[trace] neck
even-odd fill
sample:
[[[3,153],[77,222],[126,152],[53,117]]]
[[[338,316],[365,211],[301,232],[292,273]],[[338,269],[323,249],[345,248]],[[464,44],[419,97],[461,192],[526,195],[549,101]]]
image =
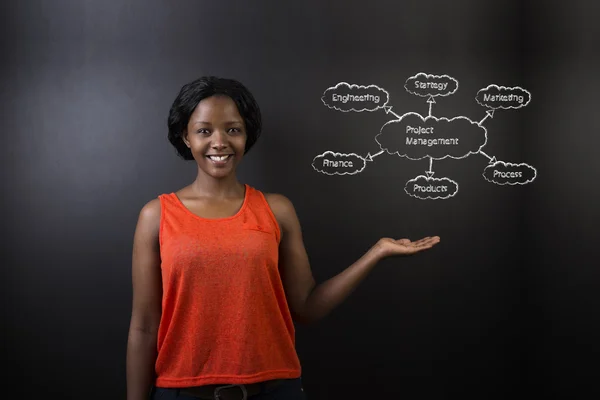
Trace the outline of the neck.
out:
[[[191,185],[192,188],[198,195],[215,198],[219,198],[238,197],[239,195],[244,193],[245,188],[243,184],[239,182],[234,174],[229,175],[220,179],[216,179],[210,176],[206,175],[203,171],[199,169],[196,179]]]

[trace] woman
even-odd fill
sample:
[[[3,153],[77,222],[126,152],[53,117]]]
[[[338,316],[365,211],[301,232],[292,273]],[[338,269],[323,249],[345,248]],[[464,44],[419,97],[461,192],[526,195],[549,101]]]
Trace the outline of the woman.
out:
[[[439,237],[427,237],[418,241],[381,239],[355,263],[336,276],[318,285],[314,281],[302,237],[301,228],[292,203],[284,195],[264,193],[237,180],[236,170],[245,155],[257,141],[261,132],[261,113],[252,95],[240,82],[214,77],[204,77],[183,86],[171,108],[168,120],[168,138],[183,159],[194,160],[197,166],[197,176],[194,182],[174,193],[163,194],[150,201],[141,209],[134,237],[132,270],[133,300],[127,352],[127,399],[135,400],[151,398],[172,399],[305,399],[301,381],[301,366],[296,354],[293,322],[309,323],[324,317],[350,294],[380,260],[393,255],[409,255],[428,249],[439,242]]]

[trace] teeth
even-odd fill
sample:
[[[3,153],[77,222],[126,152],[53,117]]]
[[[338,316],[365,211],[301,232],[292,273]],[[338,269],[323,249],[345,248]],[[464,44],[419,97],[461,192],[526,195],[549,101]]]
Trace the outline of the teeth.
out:
[[[208,157],[212,159],[213,160],[218,161],[222,161],[226,160],[229,156],[210,156]]]

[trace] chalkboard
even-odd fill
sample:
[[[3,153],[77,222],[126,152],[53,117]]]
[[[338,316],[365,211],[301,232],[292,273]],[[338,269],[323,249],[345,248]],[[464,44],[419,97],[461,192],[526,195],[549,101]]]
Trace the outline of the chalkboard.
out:
[[[82,2],[10,1],[2,7],[2,98],[3,242],[3,354],[14,382],[21,378],[32,396],[86,399],[124,398],[126,345],[131,311],[131,257],[133,234],[140,208],[151,199],[189,184],[196,176],[195,164],[181,160],[167,139],[167,112],[182,85],[207,74],[237,79],[249,88],[262,108],[263,134],[241,163],[238,179],[268,193],[282,193],[295,204],[315,280],[322,283],[351,265],[382,237],[416,239],[437,234],[442,241],[431,250],[413,257],[388,259],[380,263],[339,307],[317,324],[296,326],[296,342],[306,392],[310,399],[511,399],[527,392],[535,398],[591,398],[596,392],[599,321],[597,288],[598,162],[598,123],[595,94],[599,92],[598,4],[584,1],[335,1],[178,1]]]

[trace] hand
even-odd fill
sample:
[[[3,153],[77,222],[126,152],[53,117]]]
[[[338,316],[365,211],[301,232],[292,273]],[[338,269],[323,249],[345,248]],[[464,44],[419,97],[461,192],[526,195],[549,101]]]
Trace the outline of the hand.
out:
[[[429,236],[413,242],[407,238],[395,240],[391,238],[383,238],[378,241],[375,247],[382,258],[393,256],[404,256],[411,255],[429,249],[441,241],[440,240],[439,236],[429,237]]]

